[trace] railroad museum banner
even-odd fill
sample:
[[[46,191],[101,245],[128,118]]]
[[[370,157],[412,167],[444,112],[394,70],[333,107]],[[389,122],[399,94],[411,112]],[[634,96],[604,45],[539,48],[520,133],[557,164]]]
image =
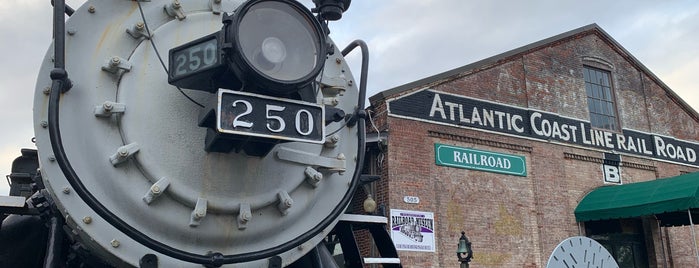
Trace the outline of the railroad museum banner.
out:
[[[598,129],[592,129],[589,122],[540,111],[495,103],[432,90],[426,89],[388,100],[389,115],[404,118],[446,125],[470,128],[536,139],[553,141],[641,156],[699,167],[697,156],[699,149],[699,143],[684,141],[675,138],[625,129],[620,133],[606,131]]]
[[[431,252],[435,252],[434,216],[432,212],[411,211],[407,210],[391,209],[390,212],[391,237],[397,250]]]

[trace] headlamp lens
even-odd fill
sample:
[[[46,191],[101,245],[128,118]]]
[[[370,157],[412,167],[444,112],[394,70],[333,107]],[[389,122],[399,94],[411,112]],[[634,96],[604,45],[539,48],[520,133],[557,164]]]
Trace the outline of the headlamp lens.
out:
[[[279,39],[275,37],[267,37],[262,43],[262,54],[266,60],[272,63],[276,64],[281,63],[285,60],[286,56],[286,48],[283,42]]]
[[[280,83],[293,82],[305,78],[317,70],[322,45],[319,29],[310,20],[307,16],[295,7],[280,1],[262,1],[251,6],[243,16],[238,26],[238,40],[242,55],[248,64],[254,71]]]

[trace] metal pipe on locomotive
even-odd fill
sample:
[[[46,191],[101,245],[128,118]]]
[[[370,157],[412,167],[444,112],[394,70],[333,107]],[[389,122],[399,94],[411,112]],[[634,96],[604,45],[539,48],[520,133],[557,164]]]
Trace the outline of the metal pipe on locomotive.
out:
[[[330,236],[339,236],[344,248],[356,244],[351,227],[340,223],[360,181],[365,149],[364,106],[368,57],[365,43],[357,40],[341,52],[329,38],[328,20],[338,20],[350,5],[350,0],[314,0],[313,12],[294,0],[184,0],[88,1],[75,11],[60,0],[54,2],[54,43],[44,59],[35,88],[34,121],[37,150],[23,150],[23,156],[15,161],[10,177],[27,183],[13,183],[12,196],[0,198],[4,218],[0,236],[4,264],[52,267],[327,267],[362,267],[355,253],[337,265],[323,242]],[[362,49],[361,83],[356,83],[344,58],[355,46]],[[394,246],[379,245],[382,255],[398,258]],[[14,239],[29,243],[15,248],[7,247]],[[373,227],[372,234],[386,238],[379,230]],[[401,267],[395,262],[384,267]]]

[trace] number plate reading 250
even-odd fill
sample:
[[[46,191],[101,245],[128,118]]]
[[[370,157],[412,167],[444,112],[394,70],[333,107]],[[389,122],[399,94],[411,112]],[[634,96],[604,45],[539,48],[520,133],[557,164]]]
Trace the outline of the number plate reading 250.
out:
[[[221,89],[218,91],[217,128],[219,132],[233,134],[302,142],[319,143],[324,143],[324,107],[316,104],[294,100],[271,97],[262,95]]]

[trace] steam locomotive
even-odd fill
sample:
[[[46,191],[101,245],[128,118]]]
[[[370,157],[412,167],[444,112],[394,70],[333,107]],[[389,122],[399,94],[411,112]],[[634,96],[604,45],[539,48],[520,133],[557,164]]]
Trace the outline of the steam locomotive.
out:
[[[0,198],[3,222],[0,231],[0,267],[360,267],[372,261],[360,257],[354,231],[368,227],[386,267],[401,267],[385,227],[385,217],[349,214],[347,208],[360,184],[368,182],[370,177],[361,175],[365,147],[364,106],[368,54],[365,43],[357,40],[341,51],[328,37],[328,21],[340,19],[351,0],[315,0],[312,10],[293,0],[90,0],[75,11],[61,0],[54,0],[54,42],[46,54],[37,80],[34,103],[35,150],[25,148],[13,164],[10,196]],[[355,81],[344,56],[359,46],[363,53],[361,81]],[[332,256],[341,248],[344,257]]]

